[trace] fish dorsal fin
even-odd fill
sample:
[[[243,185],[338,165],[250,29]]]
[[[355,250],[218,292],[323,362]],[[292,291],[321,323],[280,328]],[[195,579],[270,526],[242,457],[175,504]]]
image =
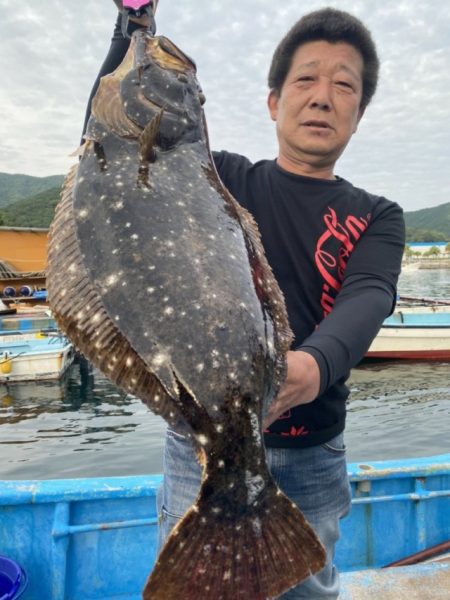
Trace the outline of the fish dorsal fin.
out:
[[[158,137],[162,118],[164,111],[163,107],[148,123],[142,132],[139,138],[141,161],[147,163],[156,161],[156,154],[154,148],[157,144]]]

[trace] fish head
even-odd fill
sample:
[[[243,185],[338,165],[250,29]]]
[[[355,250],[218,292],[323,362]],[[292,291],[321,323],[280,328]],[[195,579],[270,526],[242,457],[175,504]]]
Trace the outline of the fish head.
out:
[[[134,32],[130,50],[133,56],[133,62],[128,61],[129,72],[121,80],[121,92],[123,104],[128,117],[142,128],[159,112],[163,111],[159,135],[160,145],[166,150],[182,142],[195,142],[205,135],[203,127],[203,112],[202,108],[205,98],[197,79],[195,63],[170,40],[162,36],[152,36],[142,30]]]
[[[186,75],[190,72],[196,73],[196,63],[191,59],[169,39],[163,36],[154,37],[147,35],[144,38],[146,46],[146,57],[154,61],[163,69],[173,70],[179,73],[183,73]]]

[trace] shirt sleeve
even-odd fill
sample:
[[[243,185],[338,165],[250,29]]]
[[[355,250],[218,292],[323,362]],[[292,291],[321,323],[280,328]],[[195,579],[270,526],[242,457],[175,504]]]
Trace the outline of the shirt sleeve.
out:
[[[323,320],[312,334],[296,349],[310,353],[318,362],[321,375],[320,395],[339,379],[348,375],[349,371],[362,359],[379,330],[385,318],[394,311],[396,296],[396,287],[400,270],[405,241],[405,229],[402,209],[397,204],[384,201],[383,207],[373,219],[367,230],[358,242],[346,266],[343,283],[330,314]]]

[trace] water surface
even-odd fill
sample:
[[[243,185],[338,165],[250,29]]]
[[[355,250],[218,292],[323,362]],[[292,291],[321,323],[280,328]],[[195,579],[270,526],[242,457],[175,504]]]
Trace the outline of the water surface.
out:
[[[151,413],[139,400],[122,392],[96,371],[93,375],[81,372],[78,364],[73,366],[62,381],[0,385],[0,479],[42,479],[93,476],[106,476],[157,473],[162,471],[162,448],[165,422]],[[450,452],[450,363],[392,361],[361,364],[353,370],[349,384],[351,389],[346,438],[349,461],[363,461],[425,456]],[[400,291],[403,295],[450,297],[450,270],[407,272],[401,276]]]

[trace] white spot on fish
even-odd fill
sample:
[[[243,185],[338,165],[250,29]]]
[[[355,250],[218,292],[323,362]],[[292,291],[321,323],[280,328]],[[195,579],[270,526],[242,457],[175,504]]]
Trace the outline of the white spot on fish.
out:
[[[247,490],[247,501],[249,505],[253,504],[256,500],[265,486],[263,477],[259,474],[252,474],[248,469],[245,473],[245,479]]]
[[[169,316],[173,314],[174,313],[174,309],[171,307],[166,307],[163,312],[164,312],[165,315]]]
[[[218,461],[218,467],[220,468],[224,468],[225,464],[225,463],[222,459]]]
[[[157,367],[162,365],[166,361],[168,357],[166,355],[162,353],[157,353],[152,360],[152,364]]]
[[[128,358],[127,356],[126,362],[126,366],[128,367],[132,366],[134,361],[133,362],[133,358],[129,356]]]
[[[198,363],[195,368],[197,372],[201,373],[204,369],[204,363]]]
[[[108,286],[112,286],[118,282],[118,274],[111,274],[106,280],[106,285]]]
[[[252,521],[253,528],[256,534],[256,535],[260,536],[262,528],[261,527],[261,522],[259,518],[253,518]]]
[[[203,434],[196,435],[196,437],[199,444],[203,446],[207,445],[209,441],[207,437]]]
[[[218,433],[222,433],[224,429],[223,425],[219,424],[217,424],[215,428]]]
[[[226,581],[230,579],[231,577],[231,572],[232,571],[229,570],[225,571],[225,572],[223,576],[223,581]]]
[[[139,235],[135,233],[130,236],[132,240],[136,240],[139,239]]]

